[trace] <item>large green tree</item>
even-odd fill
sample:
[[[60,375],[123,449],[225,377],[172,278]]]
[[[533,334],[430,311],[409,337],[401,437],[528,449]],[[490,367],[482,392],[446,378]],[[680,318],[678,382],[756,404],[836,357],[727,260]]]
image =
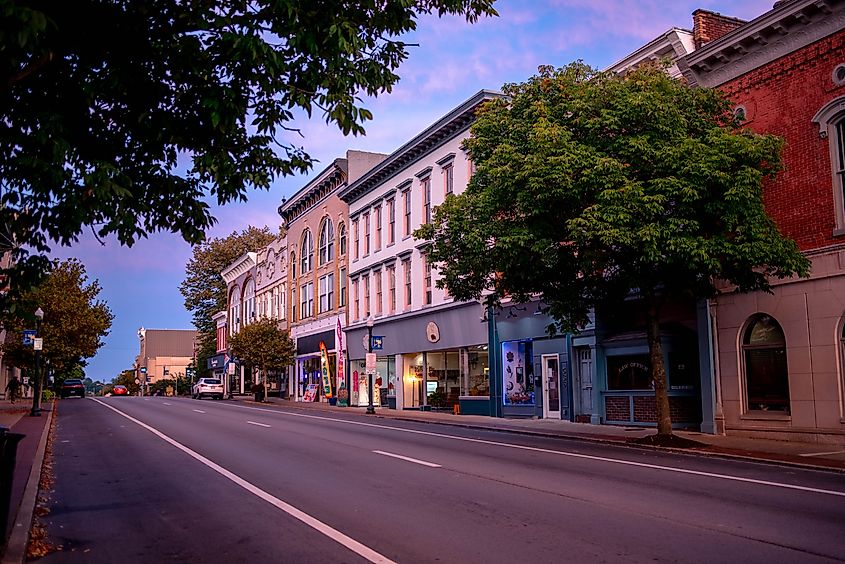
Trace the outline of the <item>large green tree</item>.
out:
[[[267,372],[273,370],[282,370],[292,364],[295,356],[295,345],[287,332],[280,329],[276,321],[269,319],[262,319],[244,326],[229,341],[233,357],[252,369],[257,369],[264,385],[264,397],[267,398]]]
[[[78,0],[67,2],[0,0],[0,245],[16,250],[17,275],[10,280],[13,294],[31,280],[23,274],[43,265],[43,255],[27,256],[27,249],[45,253],[52,242],[73,243],[88,225],[100,238],[111,234],[127,246],[154,230],[177,232],[194,244],[214,222],[208,202],[244,201],[250,187],[269,188],[274,178],[308,170],[313,161],[299,142],[296,117],[318,113],[346,134],[362,134],[371,114],[360,97],[388,93],[400,78],[395,72],[408,55],[409,45],[398,38],[415,28],[418,17],[425,14],[458,14],[470,21],[495,13],[492,0],[321,0]]]
[[[193,253],[186,266],[186,277],[180,285],[180,291],[185,300],[185,308],[192,313],[193,322],[199,333],[197,358],[201,373],[205,373],[206,359],[216,354],[216,328],[211,316],[227,308],[227,287],[220,275],[221,271],[246,252],[255,252],[273,241],[275,237],[269,228],[250,227],[240,232],[234,232],[226,237],[207,240],[193,247]]]
[[[97,280],[89,281],[83,264],[74,258],[61,262],[54,262],[49,273],[40,284],[23,295],[17,316],[9,317],[5,323],[7,331],[6,341],[2,345],[5,356],[16,366],[31,369],[34,365],[34,353],[32,345],[22,345],[22,330],[37,328],[33,313],[39,307],[44,314],[39,330],[43,340],[42,358],[54,373],[71,377],[80,377],[85,375],[81,368],[87,359],[93,357],[103,344],[102,339],[109,333],[113,316],[106,303],[99,299],[101,288]]]
[[[579,62],[559,69],[544,67],[526,83],[505,85],[509,99],[490,102],[480,113],[465,146],[477,169],[465,193],[449,198],[436,212],[434,221],[415,234],[432,242],[430,255],[443,277],[439,283],[458,299],[478,299],[483,295],[494,306],[506,297],[522,303],[537,296],[548,306],[559,330],[576,330],[584,324],[592,307],[617,304],[635,297],[642,308],[658,411],[658,438],[671,439],[672,430],[660,334],[661,308],[669,299],[710,297],[716,294],[718,280],[728,281],[740,291],[769,290],[769,279],[808,274],[809,264],[793,241],[785,239],[765,211],[762,199],[764,181],[780,170],[781,139],[739,128],[726,101],[714,90],[691,88],[656,67],[642,68],[623,76],[596,72]]]

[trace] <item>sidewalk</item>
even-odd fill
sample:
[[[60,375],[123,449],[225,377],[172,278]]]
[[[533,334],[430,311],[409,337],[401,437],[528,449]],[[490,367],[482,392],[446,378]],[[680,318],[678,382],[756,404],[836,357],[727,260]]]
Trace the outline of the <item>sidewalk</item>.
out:
[[[9,428],[13,432],[25,435],[18,445],[12,483],[11,501],[9,511],[9,530],[1,532],[8,537],[0,559],[1,564],[24,562],[27,544],[33,515],[49,429],[53,414],[53,402],[45,402],[42,406],[41,417],[29,417],[32,399],[12,404],[5,400],[0,400],[0,424]]]
[[[465,427],[550,437],[569,438],[599,442],[626,444],[639,448],[656,448],[629,443],[633,439],[641,438],[656,433],[653,428],[585,424],[551,419],[508,419],[437,412],[398,410],[376,408],[376,417]],[[676,435],[705,444],[699,448],[682,449],[686,452],[733,458],[751,459],[763,462],[779,463],[845,472],[845,446],[824,444],[715,435],[686,431],[675,431]],[[309,403],[269,398],[269,404],[307,410],[340,413],[364,413],[364,407],[338,407],[320,402]],[[235,401],[254,404],[253,400],[241,398]]]

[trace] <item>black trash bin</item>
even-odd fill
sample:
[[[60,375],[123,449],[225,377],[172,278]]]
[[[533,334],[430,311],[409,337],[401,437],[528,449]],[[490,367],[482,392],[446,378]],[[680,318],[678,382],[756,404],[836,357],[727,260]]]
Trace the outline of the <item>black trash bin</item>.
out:
[[[18,444],[26,435],[11,432],[7,427],[0,426],[0,530],[2,533],[2,538],[0,538],[0,546],[4,546],[7,540],[9,514],[10,510],[12,481],[16,460],[16,455]]]

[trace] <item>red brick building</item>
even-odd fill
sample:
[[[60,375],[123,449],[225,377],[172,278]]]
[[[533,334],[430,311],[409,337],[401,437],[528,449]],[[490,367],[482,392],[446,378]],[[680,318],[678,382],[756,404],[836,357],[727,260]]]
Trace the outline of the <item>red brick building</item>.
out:
[[[705,22],[700,35],[703,41],[679,63],[685,77],[695,85],[721,89],[735,104],[735,109],[753,131],[777,134],[786,140],[783,156],[785,170],[764,187],[765,207],[785,235],[795,240],[813,263],[810,279],[775,282],[774,293],[724,294],[711,303],[714,325],[716,428],[727,433],[845,444],[845,204],[845,0],[785,0],[756,19],[730,29],[731,21]]]

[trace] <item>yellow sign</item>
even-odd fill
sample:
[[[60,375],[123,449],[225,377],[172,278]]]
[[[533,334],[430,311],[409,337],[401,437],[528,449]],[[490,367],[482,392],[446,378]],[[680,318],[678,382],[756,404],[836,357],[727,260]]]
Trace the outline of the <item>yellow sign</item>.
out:
[[[319,345],[321,354],[321,372],[323,392],[323,396],[327,398],[333,397],[332,390],[331,375],[329,369],[329,362],[327,350],[325,344],[321,341]]]

